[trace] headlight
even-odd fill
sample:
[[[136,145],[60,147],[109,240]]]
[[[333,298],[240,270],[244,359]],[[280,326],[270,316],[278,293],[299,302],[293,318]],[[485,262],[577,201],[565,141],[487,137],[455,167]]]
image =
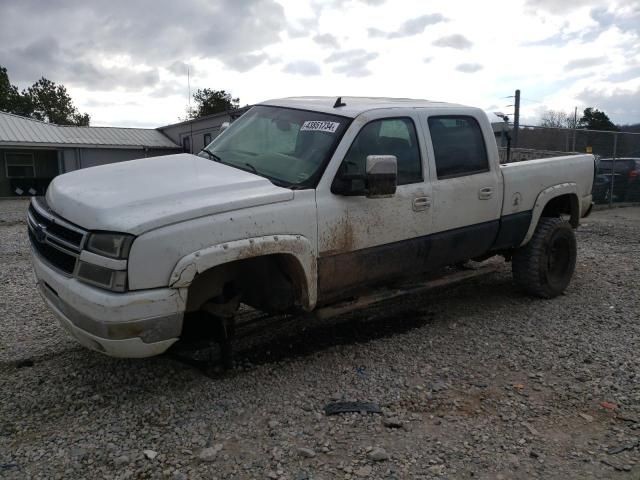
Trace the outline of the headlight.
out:
[[[92,263],[88,263],[83,261],[79,261],[77,272],[77,277],[85,282],[114,291],[121,292],[125,292],[127,285],[127,274],[126,270],[114,270],[101,266]]]
[[[92,233],[89,237],[87,244],[85,248],[94,253],[118,259],[125,259],[128,257],[130,248],[133,241],[134,237],[130,235],[114,233]]]
[[[81,253],[77,266],[76,273],[77,278],[87,283],[116,292],[124,292],[127,288],[127,261],[134,238],[132,235],[118,233],[98,232],[90,234],[84,247],[85,251]]]

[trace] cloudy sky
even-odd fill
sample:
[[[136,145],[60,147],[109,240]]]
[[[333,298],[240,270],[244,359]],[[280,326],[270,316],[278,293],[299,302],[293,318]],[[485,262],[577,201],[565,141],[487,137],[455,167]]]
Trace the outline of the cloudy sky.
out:
[[[512,112],[513,90],[522,89],[523,122],[533,122],[547,108],[570,111],[590,105],[606,111],[616,123],[640,123],[640,1],[538,0],[180,0],[111,0],[107,2],[84,0],[3,0],[0,9],[0,65],[7,66],[12,83],[25,87],[42,76],[66,85],[80,110],[91,114],[93,125],[140,126],[154,127],[174,122],[184,116],[187,99],[187,64],[190,68],[192,90],[205,87],[230,91],[244,104],[291,95],[363,95],[423,98],[469,104],[493,111]]]

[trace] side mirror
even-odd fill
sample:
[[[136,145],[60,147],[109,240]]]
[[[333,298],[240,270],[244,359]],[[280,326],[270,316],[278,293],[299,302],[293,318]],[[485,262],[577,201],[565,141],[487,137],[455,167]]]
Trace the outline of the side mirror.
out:
[[[221,133],[225,130],[230,126],[230,122],[229,121],[225,121],[220,125],[219,132]]]
[[[396,192],[397,180],[397,158],[393,155],[369,155],[366,159],[366,180],[367,192],[366,196],[369,198],[381,198],[393,196]]]

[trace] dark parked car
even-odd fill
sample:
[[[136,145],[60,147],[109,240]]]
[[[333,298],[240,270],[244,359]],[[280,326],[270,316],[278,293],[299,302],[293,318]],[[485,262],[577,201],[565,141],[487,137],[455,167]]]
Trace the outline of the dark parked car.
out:
[[[615,161],[609,157],[599,160],[593,188],[593,198],[596,203],[608,203],[611,188],[612,176],[613,174],[613,201],[640,201],[640,158],[616,158]]]

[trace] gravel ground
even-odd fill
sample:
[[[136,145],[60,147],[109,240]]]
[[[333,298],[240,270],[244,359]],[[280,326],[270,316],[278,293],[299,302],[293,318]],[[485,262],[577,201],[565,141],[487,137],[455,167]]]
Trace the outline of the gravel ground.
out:
[[[22,198],[8,199],[0,198],[0,227],[22,222],[24,221],[29,201],[29,198]]]
[[[550,301],[529,299],[513,289],[508,264],[493,274],[389,305],[342,317],[327,328],[299,326],[271,339],[258,350],[244,352],[242,367],[214,379],[168,356],[143,360],[116,360],[85,350],[66,337],[36,293],[28,256],[22,203],[0,202],[0,405],[0,477],[4,478],[313,479],[431,479],[591,478],[640,479],[639,289],[640,269],[640,207],[595,212],[578,231],[579,257],[576,275],[566,295]],[[323,415],[325,403],[339,399],[377,402],[383,414]]]

